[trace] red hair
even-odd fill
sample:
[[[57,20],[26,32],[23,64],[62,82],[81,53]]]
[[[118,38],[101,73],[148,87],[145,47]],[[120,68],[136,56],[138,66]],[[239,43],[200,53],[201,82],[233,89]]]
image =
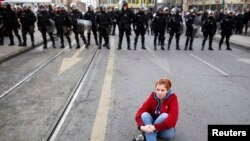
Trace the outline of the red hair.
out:
[[[155,88],[157,85],[164,85],[167,90],[169,90],[171,88],[171,84],[172,85],[170,80],[165,78],[163,78],[159,79],[155,84]]]

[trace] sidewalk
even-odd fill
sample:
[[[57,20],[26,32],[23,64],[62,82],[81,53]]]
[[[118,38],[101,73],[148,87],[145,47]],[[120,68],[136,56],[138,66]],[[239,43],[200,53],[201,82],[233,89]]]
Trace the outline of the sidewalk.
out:
[[[32,46],[31,48],[31,43],[30,36],[31,35],[27,34],[27,45],[26,47],[20,46],[18,46],[18,41],[15,35],[13,33],[15,45],[13,46],[8,46],[9,42],[9,37],[4,37],[4,45],[2,46],[0,46],[0,63],[1,63],[10,59],[17,56],[30,50],[34,48]],[[41,34],[37,29],[34,34],[35,43],[35,47],[41,45],[43,42],[41,35]],[[21,37],[21,33],[19,30],[19,34]]]

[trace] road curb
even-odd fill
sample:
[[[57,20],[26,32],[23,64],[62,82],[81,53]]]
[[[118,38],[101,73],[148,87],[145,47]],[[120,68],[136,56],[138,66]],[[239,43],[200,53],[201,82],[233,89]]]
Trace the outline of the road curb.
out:
[[[16,51],[8,54],[1,57],[0,58],[0,64],[15,57],[20,55],[33,49],[43,44],[43,41],[40,42],[36,44],[35,43],[35,47],[30,47],[32,46],[27,47],[23,47],[23,48]]]

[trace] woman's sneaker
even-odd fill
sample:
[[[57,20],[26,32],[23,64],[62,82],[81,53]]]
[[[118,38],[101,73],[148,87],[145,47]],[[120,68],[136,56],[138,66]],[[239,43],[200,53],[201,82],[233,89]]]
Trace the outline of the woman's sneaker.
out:
[[[144,135],[142,134],[140,134],[136,136],[132,141],[145,141]]]

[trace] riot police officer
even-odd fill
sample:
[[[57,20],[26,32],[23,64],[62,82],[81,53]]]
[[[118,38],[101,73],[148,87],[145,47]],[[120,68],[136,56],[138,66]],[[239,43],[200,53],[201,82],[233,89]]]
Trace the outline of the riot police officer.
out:
[[[44,44],[43,48],[46,49],[47,47],[47,41],[46,34],[47,32],[52,42],[53,48],[56,48],[55,43],[55,41],[53,35],[54,28],[55,24],[53,20],[54,17],[51,17],[51,13],[50,15],[49,13],[45,8],[44,4],[40,4],[39,7],[39,12],[37,16],[37,22],[38,30],[41,32],[43,40],[43,44]]]
[[[122,1],[122,9],[118,19],[119,23],[119,38],[118,49],[119,51],[122,47],[121,48],[124,32],[125,32],[127,40],[127,49],[130,50],[131,50],[130,45],[131,26],[132,23],[134,18],[134,14],[128,7],[128,3],[126,1]]]
[[[187,50],[188,48],[188,44],[189,46],[189,50],[193,50],[192,46],[194,37],[193,30],[194,26],[194,22],[196,15],[197,11],[196,8],[193,8],[190,13],[186,18],[185,20],[186,22],[186,33],[187,39],[186,37],[185,49],[183,50]]]
[[[221,50],[221,46],[225,37],[226,37],[226,42],[227,48],[225,49],[229,50],[233,50],[230,47],[229,40],[232,34],[233,27],[234,23],[234,20],[232,16],[233,13],[230,10],[227,15],[221,22],[221,38],[219,44],[219,50]]]
[[[174,35],[175,33],[176,43],[176,49],[179,50],[180,50],[179,45],[180,36],[182,31],[182,18],[179,14],[179,9],[175,7],[176,8],[174,8],[171,10],[172,14],[169,20],[168,29],[169,27],[169,32],[170,36],[168,42],[168,50],[170,50],[171,41],[172,41]]]
[[[157,50],[157,44],[156,46],[157,36],[160,40],[161,48],[161,50],[165,50],[164,46],[164,42],[165,38],[164,40],[165,37],[164,36],[166,25],[167,24],[165,18],[163,14],[163,8],[162,6],[158,6],[157,8],[157,12],[154,18],[153,17],[152,25],[151,25],[153,29],[154,33],[154,50]]]
[[[18,32],[18,28],[20,28],[20,25],[17,18],[16,12],[11,9],[11,4],[7,2],[4,2],[3,7],[4,7],[3,18],[3,24],[5,28],[9,34],[10,43],[9,46],[15,45],[14,42],[13,35],[12,31],[14,31],[15,34],[18,39],[19,43],[19,46],[23,45],[22,44],[21,37]]]
[[[105,5],[101,5],[100,8],[100,12],[97,16],[96,23],[97,21],[97,27],[99,34],[99,44],[98,49],[101,49],[102,45],[102,38],[104,38],[105,43],[105,47],[106,45],[107,49],[110,49],[109,40],[109,35],[111,28],[112,20],[108,13],[106,11],[107,9]]]
[[[63,4],[58,4],[57,7],[57,11],[55,15],[55,25],[57,29],[57,34],[59,35],[61,42],[61,48],[64,48],[64,35],[65,35],[68,41],[70,49],[71,48],[72,48],[70,36],[70,32],[72,24],[71,21],[70,16],[67,11],[66,12]]]
[[[209,37],[209,46],[208,50],[213,50],[212,45],[213,38],[215,34],[217,29],[217,25],[216,21],[214,17],[214,12],[212,11],[208,11],[208,15],[209,14],[207,19],[204,22],[203,27],[202,25],[202,30],[204,38],[202,44],[202,50],[204,50],[205,43],[208,37]]]
[[[86,41],[86,39],[84,35],[84,29],[79,27],[81,26],[78,25],[77,19],[83,19],[83,15],[82,14],[78,9],[76,6],[76,3],[71,3],[70,8],[71,6],[72,13],[71,11],[71,16],[73,27],[73,32],[74,32],[77,45],[76,49],[77,48],[80,48],[79,37],[79,33],[85,45],[85,49],[86,47],[88,50],[88,45]]]
[[[147,15],[144,13],[144,9],[146,8],[143,7],[139,7],[138,10],[139,10],[138,13],[136,13],[134,20],[133,28],[135,32],[134,48],[135,51],[136,49],[137,43],[139,35],[141,35],[141,39],[142,49],[146,49],[145,46],[145,34],[148,27]]]
[[[22,25],[22,32],[23,42],[22,46],[27,46],[27,41],[26,34],[29,33],[30,35],[32,46],[33,48],[34,46],[34,30],[35,26],[34,25],[36,21],[36,17],[34,13],[28,8],[28,4],[24,4],[23,7],[23,11],[20,16],[20,21]]]
[[[112,35],[115,35],[116,27],[118,25],[118,21],[119,11],[117,7],[116,8],[115,6],[114,11],[113,24]]]
[[[84,19],[87,20],[91,21],[92,24],[91,29],[91,30],[88,30],[87,33],[87,44],[90,45],[90,43],[91,31],[92,29],[92,33],[93,33],[96,44],[97,45],[98,45],[97,34],[96,19],[96,13],[95,15],[93,7],[94,6],[90,5],[89,4],[87,12],[84,14]]]
[[[3,26],[4,28],[3,23],[3,14],[4,10],[2,6],[2,2],[0,2],[0,45],[4,45],[4,31],[3,28],[4,30]]]

